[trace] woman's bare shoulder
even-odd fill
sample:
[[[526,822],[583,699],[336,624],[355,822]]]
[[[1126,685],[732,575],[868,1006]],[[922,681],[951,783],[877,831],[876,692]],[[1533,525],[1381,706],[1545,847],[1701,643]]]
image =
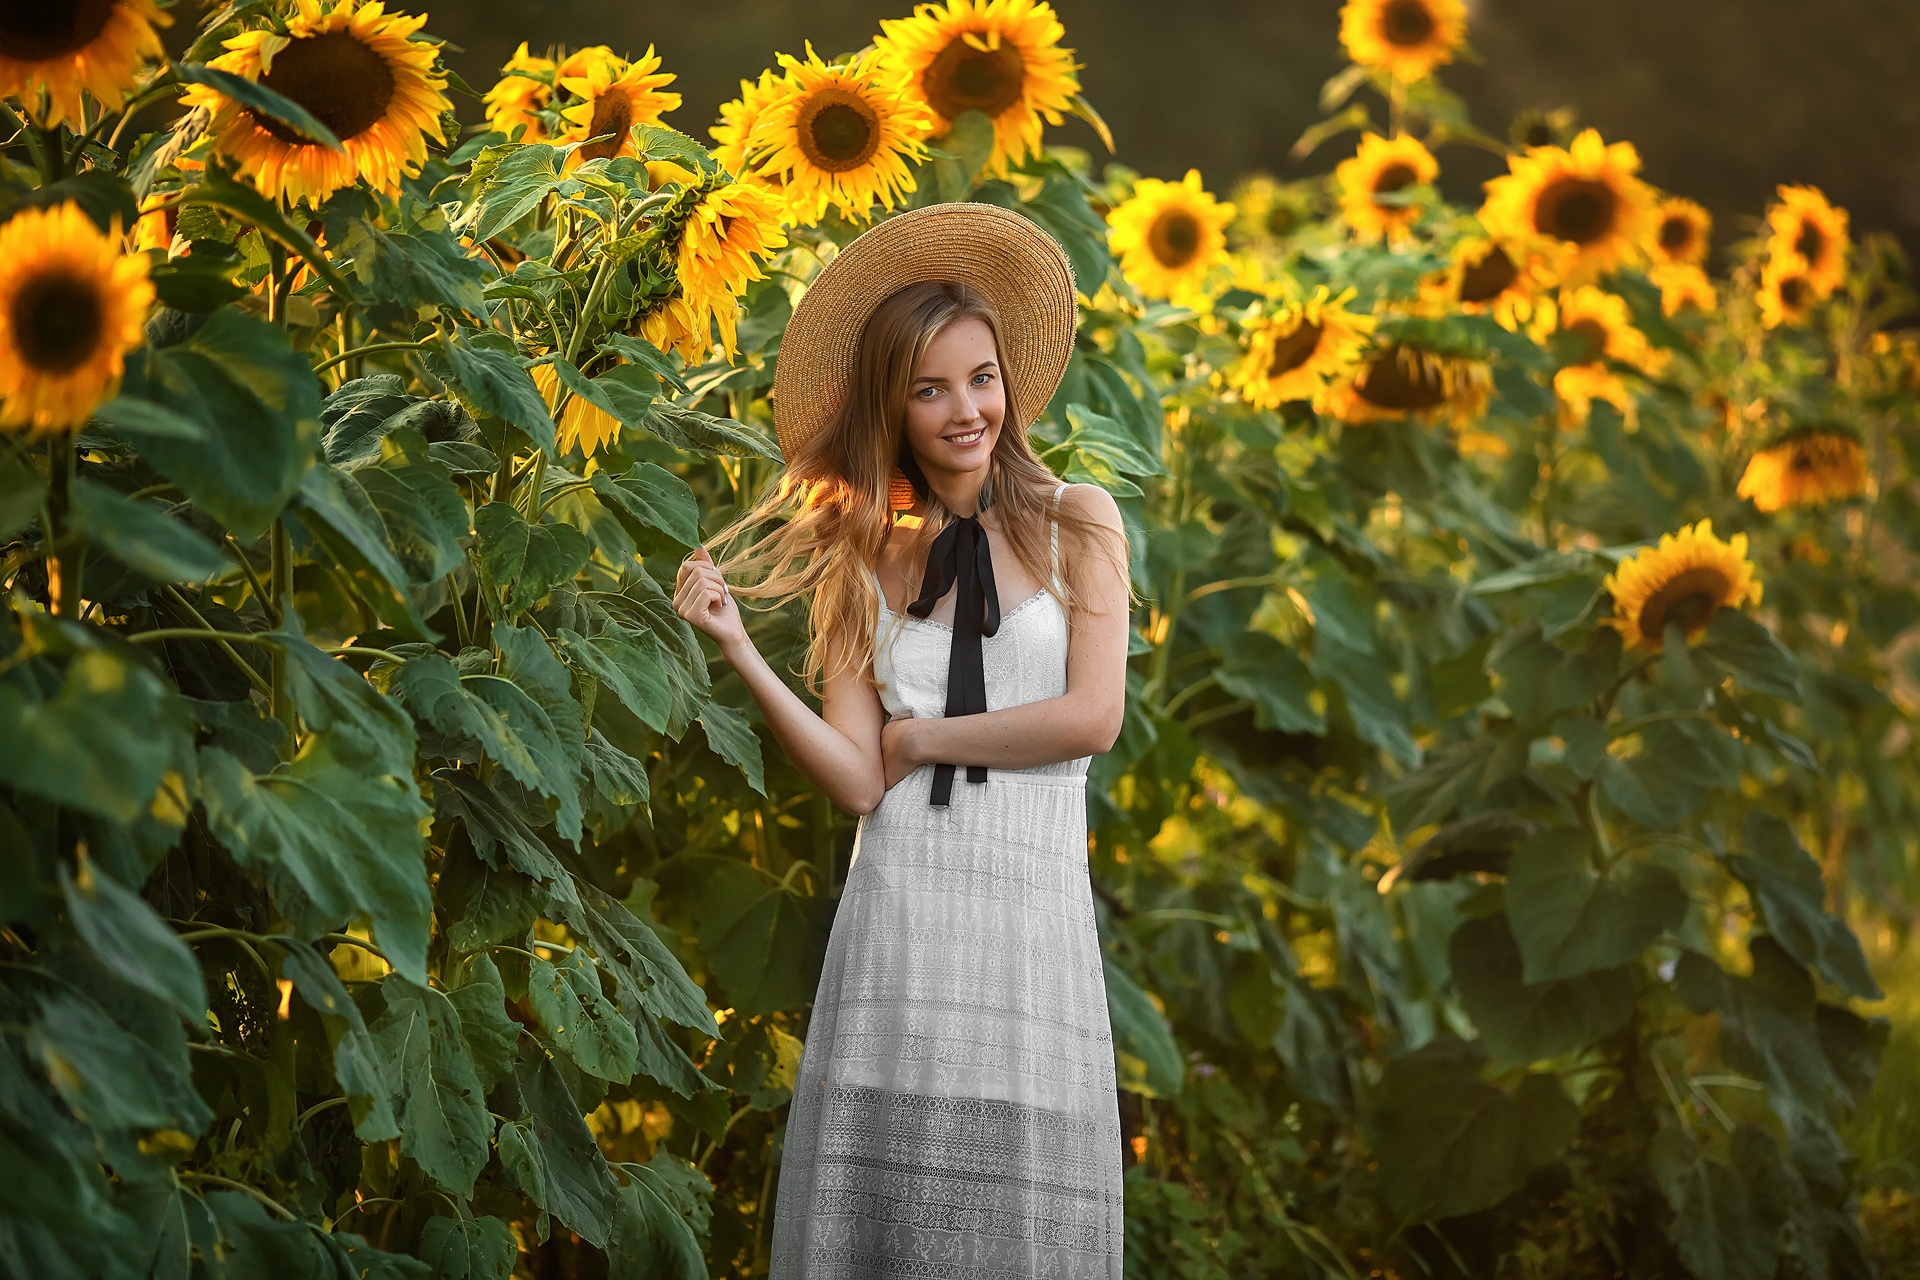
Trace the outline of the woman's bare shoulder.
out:
[[[1090,483],[1070,483],[1060,499],[1062,507],[1081,519],[1091,520],[1116,530],[1122,529],[1121,514],[1114,498],[1108,491],[1098,485]]]

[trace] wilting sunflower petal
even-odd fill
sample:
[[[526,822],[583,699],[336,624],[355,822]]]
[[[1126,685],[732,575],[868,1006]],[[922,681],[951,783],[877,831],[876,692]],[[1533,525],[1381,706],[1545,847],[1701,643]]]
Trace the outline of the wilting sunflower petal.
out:
[[[1451,63],[1465,40],[1467,12],[1464,0],[1348,0],[1341,12],[1341,42],[1355,63],[1385,72],[1397,80],[1412,82],[1426,78],[1437,66]]]
[[[209,64],[263,84],[305,108],[342,141],[343,152],[307,141],[276,120],[236,103],[208,86],[187,86],[181,102],[212,112],[208,132],[215,150],[234,159],[244,175],[273,199],[317,202],[362,178],[378,191],[396,192],[402,175],[417,173],[426,156],[426,138],[445,143],[441,120],[450,109],[444,72],[437,70],[438,44],[412,39],[426,18],[387,14],[380,0],[338,0],[330,9],[317,0],[296,0],[283,37],[270,30],[249,31],[225,41],[226,52]]]
[[[1491,235],[1524,240],[1539,236],[1572,246],[1574,254],[1567,268],[1567,284],[1586,283],[1622,264],[1638,260],[1653,217],[1653,192],[1636,176],[1641,165],[1636,150],[1628,143],[1605,144],[1595,130],[1581,132],[1569,148],[1541,146],[1509,158],[1509,173],[1489,181],[1479,219]]]
[[[1391,140],[1371,133],[1363,138],[1355,155],[1335,167],[1335,181],[1339,191],[1341,211],[1362,243],[1403,239],[1420,212],[1417,204],[1397,202],[1389,198],[1410,188],[1432,184],[1439,174],[1438,163],[1423,144],[1407,134]]]
[[[1044,123],[1061,124],[1080,88],[1072,52],[1059,46],[1065,31],[1049,4],[1035,0],[950,0],[941,4],[920,4],[910,18],[882,21],[876,46],[885,62],[934,113],[936,132],[944,133],[959,116],[972,109],[992,120],[996,138],[985,169],[999,177],[1040,149]]]
[[[162,43],[154,28],[172,23],[151,0],[96,0],[92,3],[68,3],[10,4],[0,14],[0,97],[19,98],[37,113],[42,89],[47,97],[44,121],[49,127],[65,122],[79,128],[83,119],[82,90],[88,92],[109,111],[118,111],[137,82],[140,65],[163,55]]]
[[[1737,489],[1739,497],[1749,498],[1760,511],[1770,513],[1789,507],[1815,506],[1862,496],[1868,488],[1869,476],[1865,451],[1858,437],[1841,427],[1823,426],[1794,432],[1757,451],[1747,466]]]
[[[1663,646],[1666,626],[1681,623],[1690,639],[1703,633],[1718,609],[1760,603],[1763,586],[1755,579],[1744,533],[1724,542],[1712,533],[1711,521],[1706,520],[1661,537],[1656,546],[1644,548],[1623,563],[1605,580],[1604,589],[1613,597],[1613,622],[1629,646],[1657,650]]]
[[[1349,424],[1443,417],[1456,429],[1465,430],[1484,416],[1492,385],[1491,368],[1485,359],[1430,350],[1401,342],[1385,342],[1327,386],[1314,408]]]
[[[1224,229],[1234,216],[1234,205],[1218,202],[1204,188],[1196,169],[1177,184],[1149,178],[1139,179],[1130,198],[1113,210],[1108,218],[1111,248],[1119,257],[1123,274],[1145,296],[1183,302],[1198,300],[1208,272],[1228,258]]]
[[[0,424],[9,430],[60,431],[83,425],[93,407],[113,394],[122,374],[125,353],[142,344],[147,313],[154,296],[145,255],[123,253],[116,238],[102,234],[77,206],[69,203],[47,210],[25,210],[0,227],[0,399]]]

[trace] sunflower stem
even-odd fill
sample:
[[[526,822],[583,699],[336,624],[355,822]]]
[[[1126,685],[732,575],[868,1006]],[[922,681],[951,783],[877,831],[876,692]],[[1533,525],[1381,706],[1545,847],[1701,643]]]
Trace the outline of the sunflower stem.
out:
[[[347,349],[315,366],[313,371],[318,375],[349,360],[372,354],[393,351],[428,349],[439,336],[437,330],[433,337],[416,341],[385,341]]]
[[[281,625],[286,610],[291,607],[292,575],[292,555],[291,540],[283,520],[276,518],[270,531],[271,547],[269,580],[272,599],[269,615],[277,626]],[[282,750],[284,758],[290,759],[296,739],[297,719],[287,687],[287,663],[284,651],[276,647],[271,654],[269,697],[272,713],[288,730]]]
[[[46,521],[45,536],[49,609],[55,617],[74,617],[76,612],[78,579],[77,566],[81,548],[61,548],[66,539],[66,525],[76,449],[70,437],[56,435],[49,440],[49,491],[45,509]]]

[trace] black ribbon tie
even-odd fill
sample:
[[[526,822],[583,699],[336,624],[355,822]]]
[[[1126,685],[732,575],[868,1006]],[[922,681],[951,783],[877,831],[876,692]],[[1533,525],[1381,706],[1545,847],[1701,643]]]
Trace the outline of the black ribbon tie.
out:
[[[925,619],[950,588],[955,588],[955,609],[944,715],[950,717],[987,712],[982,639],[997,633],[1001,616],[987,533],[976,516],[953,518],[936,537],[929,552],[919,596],[906,607],[910,616]],[[936,764],[929,804],[943,807],[950,804],[956,765],[943,763]],[[969,765],[968,782],[978,784],[988,781],[986,766]]]

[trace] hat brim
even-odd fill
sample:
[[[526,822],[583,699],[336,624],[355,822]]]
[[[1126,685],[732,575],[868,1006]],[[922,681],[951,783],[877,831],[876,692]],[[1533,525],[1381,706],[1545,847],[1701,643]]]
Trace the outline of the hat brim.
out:
[[[890,217],[857,237],[818,274],[802,297],[785,332],[777,359],[773,397],[776,431],[783,454],[790,460],[835,418],[847,401],[857,352],[869,318],[880,304],[904,287],[921,282],[951,281],[968,285],[983,295],[1000,318],[1014,403],[1027,415],[1037,415],[1051,400],[1072,355],[1077,318],[1076,289],[1071,264],[1062,248],[1031,220],[999,206],[968,202],[936,204]]]

